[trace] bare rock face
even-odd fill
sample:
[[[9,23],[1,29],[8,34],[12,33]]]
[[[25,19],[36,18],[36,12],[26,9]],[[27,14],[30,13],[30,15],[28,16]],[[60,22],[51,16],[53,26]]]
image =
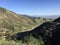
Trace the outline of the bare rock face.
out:
[[[23,40],[25,36],[26,38],[28,34],[29,37],[31,35],[36,38],[39,39],[41,38],[45,43],[45,45],[60,45],[60,16],[59,18],[55,20],[52,22],[46,22],[41,25],[30,31],[22,32],[20,34],[20,32],[15,35],[10,36],[12,37],[12,40],[15,40],[13,39],[18,40]]]

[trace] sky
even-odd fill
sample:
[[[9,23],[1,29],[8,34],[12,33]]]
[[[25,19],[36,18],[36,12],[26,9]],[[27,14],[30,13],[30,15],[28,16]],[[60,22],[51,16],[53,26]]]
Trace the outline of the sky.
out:
[[[24,14],[32,16],[42,16],[46,15],[44,16],[51,15],[60,15],[60,0],[0,0],[0,7],[2,7],[12,11],[18,14]]]

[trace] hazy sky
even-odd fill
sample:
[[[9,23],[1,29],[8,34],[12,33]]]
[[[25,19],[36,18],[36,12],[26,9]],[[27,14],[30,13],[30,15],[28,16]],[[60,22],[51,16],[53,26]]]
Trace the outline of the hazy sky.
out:
[[[38,16],[43,15],[41,16],[46,15],[60,15],[60,0],[0,0],[0,7],[2,7],[15,12],[19,14],[24,14],[37,16],[36,15]]]

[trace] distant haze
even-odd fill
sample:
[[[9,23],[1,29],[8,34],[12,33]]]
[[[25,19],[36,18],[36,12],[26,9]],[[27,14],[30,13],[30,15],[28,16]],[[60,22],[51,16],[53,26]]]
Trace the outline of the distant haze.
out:
[[[55,19],[59,17],[60,17],[60,15],[50,15],[46,16],[42,16],[42,17],[49,18]]]

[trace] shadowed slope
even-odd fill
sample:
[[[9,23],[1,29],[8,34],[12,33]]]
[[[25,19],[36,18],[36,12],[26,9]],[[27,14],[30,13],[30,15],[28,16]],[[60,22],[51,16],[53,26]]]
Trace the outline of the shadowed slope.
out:
[[[56,19],[52,22],[60,22],[60,17]]]
[[[16,34],[15,37],[14,36],[13,34],[12,37],[14,37],[14,38],[11,39],[14,40],[14,39],[17,40],[22,40],[26,38],[23,38],[28,36],[26,35],[30,36],[31,35],[36,38],[38,39],[42,39],[45,43],[45,45],[60,45],[60,35],[59,37],[60,31],[60,23],[58,22],[54,22],[55,21],[51,22],[46,22],[41,25],[30,31],[23,32],[19,33]],[[58,18],[58,21],[59,21],[60,18]]]

